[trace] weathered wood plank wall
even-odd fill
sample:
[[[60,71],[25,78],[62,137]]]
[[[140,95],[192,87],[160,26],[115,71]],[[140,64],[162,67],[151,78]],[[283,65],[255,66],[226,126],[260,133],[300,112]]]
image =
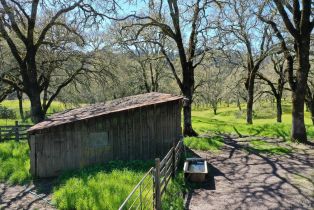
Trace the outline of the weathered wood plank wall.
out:
[[[62,171],[85,167],[92,164],[115,160],[153,159],[157,157],[161,157],[179,140],[181,133],[181,102],[178,100],[124,111],[110,114],[85,120],[78,121],[42,130],[35,134],[31,135],[29,139],[31,146],[31,173],[36,176],[45,177],[56,176]]]

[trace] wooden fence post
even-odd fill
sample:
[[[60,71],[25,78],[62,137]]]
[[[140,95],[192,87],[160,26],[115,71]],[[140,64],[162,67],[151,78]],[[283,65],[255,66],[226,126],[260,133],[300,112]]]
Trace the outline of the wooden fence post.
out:
[[[15,121],[15,129],[14,127],[15,131],[15,137],[16,141],[19,141],[19,126],[18,121]]]
[[[176,174],[176,145],[174,141],[173,143],[173,147],[172,158],[172,162],[173,168],[172,177],[174,178]]]
[[[161,202],[160,185],[160,160],[161,159],[157,158],[155,160],[155,200],[156,198],[155,203],[155,209],[157,210],[161,210]]]

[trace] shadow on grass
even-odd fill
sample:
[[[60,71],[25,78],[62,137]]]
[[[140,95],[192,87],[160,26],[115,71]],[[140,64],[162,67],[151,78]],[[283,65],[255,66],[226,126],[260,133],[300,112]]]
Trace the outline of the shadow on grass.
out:
[[[205,151],[209,151],[216,152],[220,150],[223,145],[223,138],[220,136],[207,137],[203,136],[205,137],[186,137],[184,140],[184,144],[188,147],[192,149],[200,150]]]
[[[292,152],[292,149],[286,147],[273,145],[272,143],[269,143],[262,140],[253,140],[249,142],[249,146],[244,148],[249,152],[256,153],[261,153],[274,154],[279,155],[288,154]]]
[[[285,124],[275,123],[269,123],[261,125],[248,125],[244,123],[238,122],[230,122],[214,119],[210,119],[203,117],[193,117],[194,126],[198,131],[202,133],[210,131],[221,133],[234,133],[232,132],[240,133],[244,136],[248,135],[255,136],[270,136],[283,138],[285,141],[289,139],[290,133],[290,127]],[[309,136],[314,136],[314,132],[309,128],[308,133]]]
[[[56,185],[64,184],[68,179],[73,178],[78,178],[82,179],[86,181],[90,178],[97,175],[99,173],[110,173],[113,171],[126,171],[126,170],[135,172],[136,173],[145,173],[148,169],[154,165],[154,161],[153,160],[145,161],[140,160],[124,161],[116,160],[118,161],[111,161],[107,163],[103,164],[98,164],[81,169],[71,170],[73,171],[67,171],[65,172],[56,179]]]
[[[248,131],[243,133],[245,134],[240,133],[239,129],[235,126],[233,126],[233,128],[235,131],[240,137],[249,135],[250,136],[270,136],[274,137],[281,138],[285,141],[288,141],[290,134],[284,124],[265,124],[263,125],[256,125],[251,127],[247,127],[246,130]]]

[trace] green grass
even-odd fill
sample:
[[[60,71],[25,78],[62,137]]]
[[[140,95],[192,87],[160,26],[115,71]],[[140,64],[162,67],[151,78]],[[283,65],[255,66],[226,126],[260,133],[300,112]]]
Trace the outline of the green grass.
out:
[[[246,114],[246,110],[239,111],[236,106],[224,107],[219,107],[217,116],[213,114],[211,109],[199,110],[193,110],[192,115],[192,124],[194,129],[199,133],[208,133],[212,132],[217,133],[235,133],[236,135],[237,131],[243,135],[253,135],[260,136],[277,137],[281,137],[286,140],[288,140],[290,135],[291,125],[292,120],[291,115],[291,104],[285,103],[283,106],[283,113],[282,117],[283,123],[276,123],[276,113],[275,109],[269,105],[265,104],[260,105],[255,108],[253,121],[253,125],[248,125],[245,120]],[[307,129],[307,134],[309,138],[314,138],[314,129],[309,112],[305,112],[305,121]]]
[[[7,182],[11,184],[22,184],[30,180],[31,176],[29,172],[30,165],[29,156],[29,149],[27,141],[20,142],[12,141],[8,141],[6,142],[0,143],[0,182]]]
[[[148,170],[153,165],[153,161],[113,161],[105,164],[97,165],[78,170],[63,173],[54,183],[55,186],[53,192],[53,202],[58,209],[117,209]],[[29,147],[26,141],[20,142],[8,141],[0,143],[0,182],[5,182],[9,184],[24,184],[32,180],[32,178],[29,172],[30,165],[29,156]]]
[[[181,172],[177,174],[177,176],[173,179],[171,179],[169,183],[166,191],[162,198],[162,209],[173,210],[183,210],[184,208],[184,194],[187,192],[188,188],[185,182],[183,173]]]
[[[19,121],[19,123],[28,124],[32,124],[31,119],[29,118],[27,118],[25,122],[22,122],[19,110],[19,105],[18,100],[5,100],[1,102],[0,101],[0,105],[4,106],[15,111],[16,113],[17,119],[0,119],[0,126],[3,125],[14,125],[15,123],[15,121]],[[66,109],[65,105],[63,103],[56,101],[54,101],[51,105],[47,112],[48,113],[54,113],[62,111]],[[30,112],[30,101],[28,100],[23,100],[23,106],[24,112],[25,114]]]
[[[288,154],[292,152],[293,151],[289,148],[282,146],[277,146],[275,145],[262,140],[253,140],[249,142],[249,147],[246,148],[246,150],[255,152],[262,153],[270,154],[275,155],[273,154],[279,155]]]
[[[3,106],[10,108],[14,110],[16,110],[17,114],[19,114],[19,104],[18,100],[5,100],[0,103]],[[47,112],[48,113],[53,113],[57,112],[62,111],[66,108],[64,104],[60,102],[56,101],[54,101],[49,108]],[[23,105],[24,111],[30,111],[30,101],[28,100],[23,100]]]
[[[188,147],[192,149],[207,151],[218,152],[224,144],[223,142],[223,138],[219,136],[216,136],[212,137],[188,137],[184,138],[184,144]]]
[[[85,169],[67,173],[60,177],[58,186],[54,188],[53,199],[53,203],[60,209],[116,209],[121,205],[124,200],[144,175],[148,169],[152,166],[153,162],[151,161],[131,161],[127,162],[119,161],[113,161],[107,164],[106,164],[89,167]]]

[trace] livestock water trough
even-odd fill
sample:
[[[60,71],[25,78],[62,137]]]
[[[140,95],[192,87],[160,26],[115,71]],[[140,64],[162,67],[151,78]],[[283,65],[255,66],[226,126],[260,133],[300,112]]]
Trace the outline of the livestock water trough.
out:
[[[205,159],[201,158],[187,158],[184,164],[184,172],[185,176],[189,181],[196,182],[204,182],[206,178],[206,176],[208,172],[207,162]]]

